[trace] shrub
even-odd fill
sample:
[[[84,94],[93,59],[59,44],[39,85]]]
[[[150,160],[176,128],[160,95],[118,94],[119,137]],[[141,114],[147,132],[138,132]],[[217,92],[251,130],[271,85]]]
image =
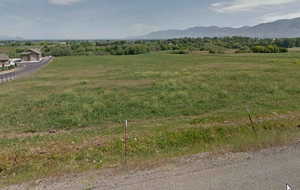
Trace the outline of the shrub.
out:
[[[210,54],[224,54],[225,53],[225,49],[224,49],[220,47],[216,47],[214,48],[210,48],[209,51]]]
[[[189,51],[185,50],[175,50],[170,52],[172,53],[170,54],[189,54]]]
[[[236,51],[235,53],[251,53],[252,52],[250,48],[247,46],[245,47],[243,47]]]
[[[256,53],[283,53],[288,52],[288,49],[287,48],[279,47],[275,45],[268,45],[266,46],[254,46],[252,49],[253,52]]]

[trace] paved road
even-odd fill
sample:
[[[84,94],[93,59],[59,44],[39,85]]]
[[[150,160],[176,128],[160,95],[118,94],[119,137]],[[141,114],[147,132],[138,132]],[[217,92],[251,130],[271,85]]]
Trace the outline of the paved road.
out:
[[[110,189],[121,190],[286,190],[286,183],[292,184],[295,190],[300,188],[300,143],[289,146],[265,150],[257,152],[229,154],[217,157],[206,154],[201,154],[190,157],[184,158],[160,168],[144,171],[135,171],[130,174],[118,174],[109,170],[100,172],[93,172],[77,175],[43,180],[32,184],[13,186],[8,190],[23,189],[46,190],[84,190],[89,189],[106,190]]]
[[[50,57],[45,57],[39,62],[35,63],[27,62],[19,64],[18,68],[14,71],[12,72],[0,74],[0,83],[7,82],[7,81],[15,79],[32,73],[36,71],[42,67],[50,62],[52,58]]]

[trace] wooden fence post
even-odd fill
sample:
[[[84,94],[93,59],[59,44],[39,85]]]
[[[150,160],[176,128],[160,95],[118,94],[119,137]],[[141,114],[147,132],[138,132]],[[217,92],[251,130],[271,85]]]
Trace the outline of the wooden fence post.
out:
[[[257,131],[256,130],[254,121],[253,121],[249,107],[246,107],[248,113],[248,117],[250,122],[250,124],[255,135],[257,138]]]
[[[124,131],[124,162],[126,169],[127,167],[127,155],[128,149],[127,145],[128,141],[127,143],[128,139],[128,122],[129,121],[125,120]]]

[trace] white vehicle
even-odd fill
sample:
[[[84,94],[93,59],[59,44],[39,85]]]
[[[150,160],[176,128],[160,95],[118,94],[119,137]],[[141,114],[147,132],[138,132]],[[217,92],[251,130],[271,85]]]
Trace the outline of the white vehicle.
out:
[[[22,59],[18,58],[11,59],[12,62],[18,63],[22,62]]]
[[[18,58],[14,58],[16,59],[10,59],[9,61],[9,65],[7,66],[18,66],[16,65],[22,61],[22,60]]]

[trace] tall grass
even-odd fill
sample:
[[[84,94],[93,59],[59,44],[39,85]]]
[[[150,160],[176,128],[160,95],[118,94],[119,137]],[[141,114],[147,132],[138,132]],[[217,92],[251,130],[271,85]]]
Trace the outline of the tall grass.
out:
[[[296,125],[300,120],[288,120],[279,122],[267,121],[256,124],[256,134],[250,125],[231,126],[197,127],[190,127],[174,130],[169,129],[164,126],[159,127],[160,130],[142,135],[131,130],[129,133],[128,148],[128,154],[129,166],[138,162],[144,163],[149,162],[153,159],[171,157],[175,156],[208,151],[213,152],[242,151],[254,150],[283,144],[293,142],[300,134],[300,130]],[[88,144],[83,146],[80,141],[76,142],[76,140],[68,144],[64,143],[52,142],[44,147],[40,146],[30,147],[29,138],[22,143],[28,143],[27,146],[22,146],[16,141],[8,146],[12,147],[0,156],[1,163],[0,168],[1,183],[6,184],[64,173],[115,166],[120,166],[123,162],[124,142],[120,135],[116,135],[108,140],[104,140],[99,144]],[[35,141],[38,139],[32,138],[31,141]]]

